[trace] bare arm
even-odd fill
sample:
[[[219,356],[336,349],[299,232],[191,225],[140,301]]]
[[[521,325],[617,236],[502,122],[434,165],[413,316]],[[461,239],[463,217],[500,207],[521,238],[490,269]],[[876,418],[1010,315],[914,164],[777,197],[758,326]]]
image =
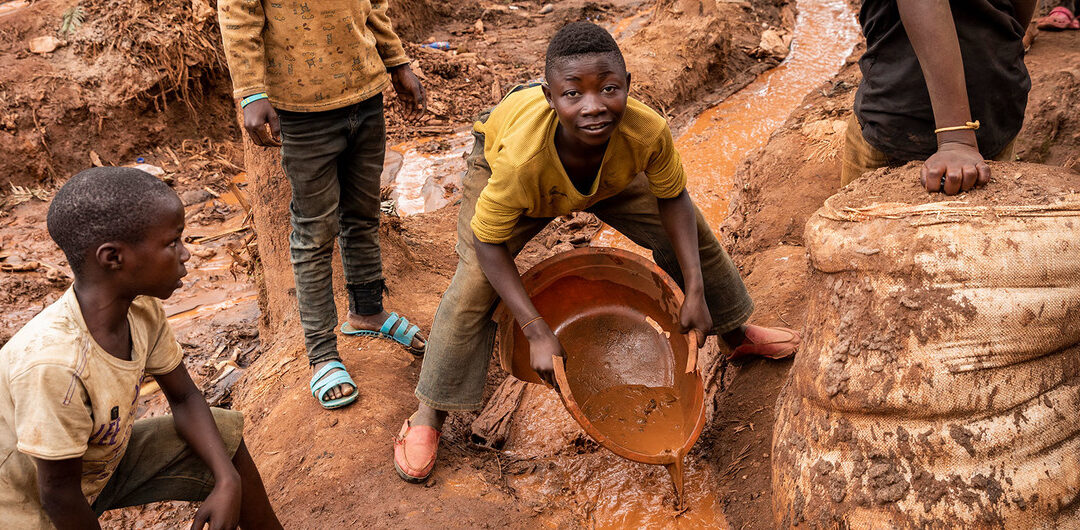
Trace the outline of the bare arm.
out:
[[[963,125],[972,120],[964,73],[964,67],[953,17],[948,0],[897,0],[901,20],[918,59],[927,84],[937,128]],[[974,130],[958,130],[937,133],[938,151],[927,160],[922,169],[923,184],[930,193],[940,191],[952,195],[989,182],[990,170],[979,151]]]
[[[225,449],[224,443],[205,399],[191,379],[184,365],[180,365],[167,374],[154,376],[169,402],[178,434],[207,465],[214,475],[214,488],[196,513],[192,528],[201,529],[204,524],[210,524],[212,528],[236,528],[239,522],[241,494],[241,482],[239,474]]]
[[[697,347],[703,346],[705,334],[712,326],[712,320],[705,301],[697,232],[695,211],[688,193],[685,189],[677,196],[669,199],[658,199],[658,206],[661,222],[672,244],[683,276],[685,300],[680,312],[680,322],[683,332],[698,330],[700,342]]]
[[[96,515],[92,510],[81,490],[82,458],[58,460],[48,460],[32,457],[37,469],[38,491],[43,509],[56,527],[64,529],[99,530],[100,528]]]
[[[548,325],[543,319],[533,321],[539,314],[526,292],[511,255],[505,244],[493,244],[480,241],[474,236],[473,243],[479,263],[488,280],[503,301],[509,308],[519,325],[526,325],[523,331],[530,344],[530,358],[532,367],[544,381],[553,386],[555,382],[552,357],[556,355],[564,356],[561,345]]]

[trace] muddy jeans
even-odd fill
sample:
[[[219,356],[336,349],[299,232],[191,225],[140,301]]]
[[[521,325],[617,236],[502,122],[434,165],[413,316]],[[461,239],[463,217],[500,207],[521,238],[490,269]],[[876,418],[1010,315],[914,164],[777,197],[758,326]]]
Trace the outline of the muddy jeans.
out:
[[[474,132],[475,141],[463,182],[463,196],[457,224],[457,250],[459,261],[452,282],[442,298],[433,323],[415,395],[424,404],[438,410],[475,410],[481,407],[487,368],[492,354],[496,325],[491,317],[498,297],[481,268],[475,254],[470,223],[474,214],[476,201],[492,173],[483,153],[484,135]],[[655,262],[682,286],[682,276],[675,253],[660,220],[656,198],[649,190],[647,180],[640,174],[623,192],[586,209],[638,244],[652,250]],[[724,250],[699,211],[695,206],[702,273],[705,285],[705,296],[713,321],[712,333],[723,333],[736,328],[748,319],[753,310],[753,303],[734,264]],[[552,219],[522,217],[505,244],[513,256]]]
[[[378,233],[380,209],[380,183],[386,141],[382,94],[341,109],[317,112],[298,112],[278,111],[281,129],[283,166],[292,188],[290,208],[292,230],[289,241],[300,316],[310,364],[339,358],[336,345],[337,312],[332,281],[333,239],[338,238],[351,312],[364,315],[382,312],[383,279]]]
[[[855,114],[853,112],[849,117],[845,137],[845,141],[842,153],[841,187],[859,178],[865,173],[883,167],[903,165],[908,160],[901,161],[891,160],[882,152],[871,145],[865,139]],[[1012,161],[1014,156],[1015,137],[991,160],[1000,161]]]

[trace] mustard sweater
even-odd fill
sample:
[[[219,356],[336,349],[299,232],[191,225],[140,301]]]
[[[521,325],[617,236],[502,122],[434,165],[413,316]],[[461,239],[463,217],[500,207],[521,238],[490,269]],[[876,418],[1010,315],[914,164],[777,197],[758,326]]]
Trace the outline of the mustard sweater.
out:
[[[390,82],[387,68],[407,63],[408,59],[387,15],[388,0],[218,0],[219,22],[234,89],[234,96],[240,98],[265,91],[272,105],[278,109],[306,112],[337,109],[368,99],[384,90]]]

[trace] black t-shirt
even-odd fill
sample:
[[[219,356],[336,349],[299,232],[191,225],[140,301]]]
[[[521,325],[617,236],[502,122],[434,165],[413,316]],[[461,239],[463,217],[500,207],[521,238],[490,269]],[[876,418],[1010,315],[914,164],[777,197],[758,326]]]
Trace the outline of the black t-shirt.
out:
[[[928,158],[937,151],[933,109],[922,70],[900,19],[896,2],[891,0],[864,0],[859,15],[868,48],[859,62],[863,77],[855,98],[855,112],[865,139],[892,160],[903,161]],[[1030,80],[1023,58],[1022,38],[1025,30],[1017,19],[1014,7],[1008,0],[951,0],[951,6],[961,51],[972,120],[979,120],[981,127],[976,132],[977,143],[984,157],[993,158],[1016,136],[1022,126]]]

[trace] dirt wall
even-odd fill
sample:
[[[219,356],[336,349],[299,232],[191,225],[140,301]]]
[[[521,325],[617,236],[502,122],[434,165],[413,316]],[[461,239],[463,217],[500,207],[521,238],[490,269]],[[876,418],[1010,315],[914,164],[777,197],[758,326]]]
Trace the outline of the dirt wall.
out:
[[[101,164],[129,164],[155,147],[174,142],[176,137],[227,137],[233,134],[230,105],[225,104],[229,89],[212,0],[43,0],[0,19],[0,70],[5,74],[0,86],[0,175],[15,184],[37,185],[45,181],[66,179],[68,175],[91,165],[94,153]],[[57,49],[46,53],[29,52],[29,42],[38,37],[56,38]],[[82,23],[72,23],[70,32],[57,32],[64,20],[74,17]]]

